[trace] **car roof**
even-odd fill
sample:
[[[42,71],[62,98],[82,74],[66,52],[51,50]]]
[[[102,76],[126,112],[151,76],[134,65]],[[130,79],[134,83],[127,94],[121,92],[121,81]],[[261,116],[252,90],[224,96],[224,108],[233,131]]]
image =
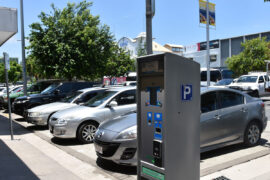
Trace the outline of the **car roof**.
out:
[[[201,94],[202,94],[213,91],[227,91],[234,92],[244,95],[248,95],[240,91],[229,88],[222,88],[216,87],[210,86],[212,87],[201,87]]]
[[[78,90],[79,91],[84,93],[89,91],[102,90],[106,90],[109,88],[96,87],[92,87],[90,88],[86,88]]]
[[[136,87],[137,86],[124,86],[120,87],[108,87],[108,90],[119,91],[129,90],[133,90],[134,89],[135,91]]]

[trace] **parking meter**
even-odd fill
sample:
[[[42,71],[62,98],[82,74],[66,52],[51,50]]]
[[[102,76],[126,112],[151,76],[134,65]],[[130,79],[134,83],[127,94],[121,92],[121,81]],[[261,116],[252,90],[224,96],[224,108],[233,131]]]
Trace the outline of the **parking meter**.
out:
[[[200,65],[194,61],[172,53],[165,53],[163,54],[153,55],[137,58],[137,107],[138,153],[138,179],[142,180],[146,179],[151,180],[199,180],[200,168],[200,92]]]

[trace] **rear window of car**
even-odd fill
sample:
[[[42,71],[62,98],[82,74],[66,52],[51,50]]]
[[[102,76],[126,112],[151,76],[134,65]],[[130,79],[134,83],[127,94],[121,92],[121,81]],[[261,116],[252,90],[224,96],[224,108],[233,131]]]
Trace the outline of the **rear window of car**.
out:
[[[220,107],[222,108],[226,108],[242,104],[244,103],[244,96],[240,94],[234,92],[224,91],[220,91],[219,93]]]
[[[206,93],[202,95],[201,96],[201,112],[204,113],[210,112],[216,110],[217,108],[217,93],[215,92],[208,92],[210,93]]]

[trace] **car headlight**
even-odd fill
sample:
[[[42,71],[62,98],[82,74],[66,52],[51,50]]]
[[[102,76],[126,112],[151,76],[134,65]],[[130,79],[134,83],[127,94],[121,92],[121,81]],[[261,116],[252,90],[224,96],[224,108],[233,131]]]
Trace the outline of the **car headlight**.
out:
[[[58,119],[57,124],[60,125],[65,125],[69,122],[65,119]]]
[[[117,138],[115,139],[120,140],[132,140],[137,138],[137,126],[133,126],[121,132]]]
[[[250,90],[252,88],[249,86],[244,86],[243,85],[242,90]]]
[[[30,117],[39,117],[43,115],[43,113],[37,112],[29,112],[28,115]]]
[[[15,102],[17,103],[25,103],[29,101],[30,100],[24,100],[20,101]]]

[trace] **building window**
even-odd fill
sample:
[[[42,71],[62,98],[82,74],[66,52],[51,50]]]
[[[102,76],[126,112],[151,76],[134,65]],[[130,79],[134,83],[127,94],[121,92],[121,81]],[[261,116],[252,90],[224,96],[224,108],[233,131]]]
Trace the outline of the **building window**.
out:
[[[210,55],[210,62],[214,62],[217,61],[217,55]]]
[[[172,51],[175,52],[180,52],[182,50],[180,48],[176,47],[172,47]]]

